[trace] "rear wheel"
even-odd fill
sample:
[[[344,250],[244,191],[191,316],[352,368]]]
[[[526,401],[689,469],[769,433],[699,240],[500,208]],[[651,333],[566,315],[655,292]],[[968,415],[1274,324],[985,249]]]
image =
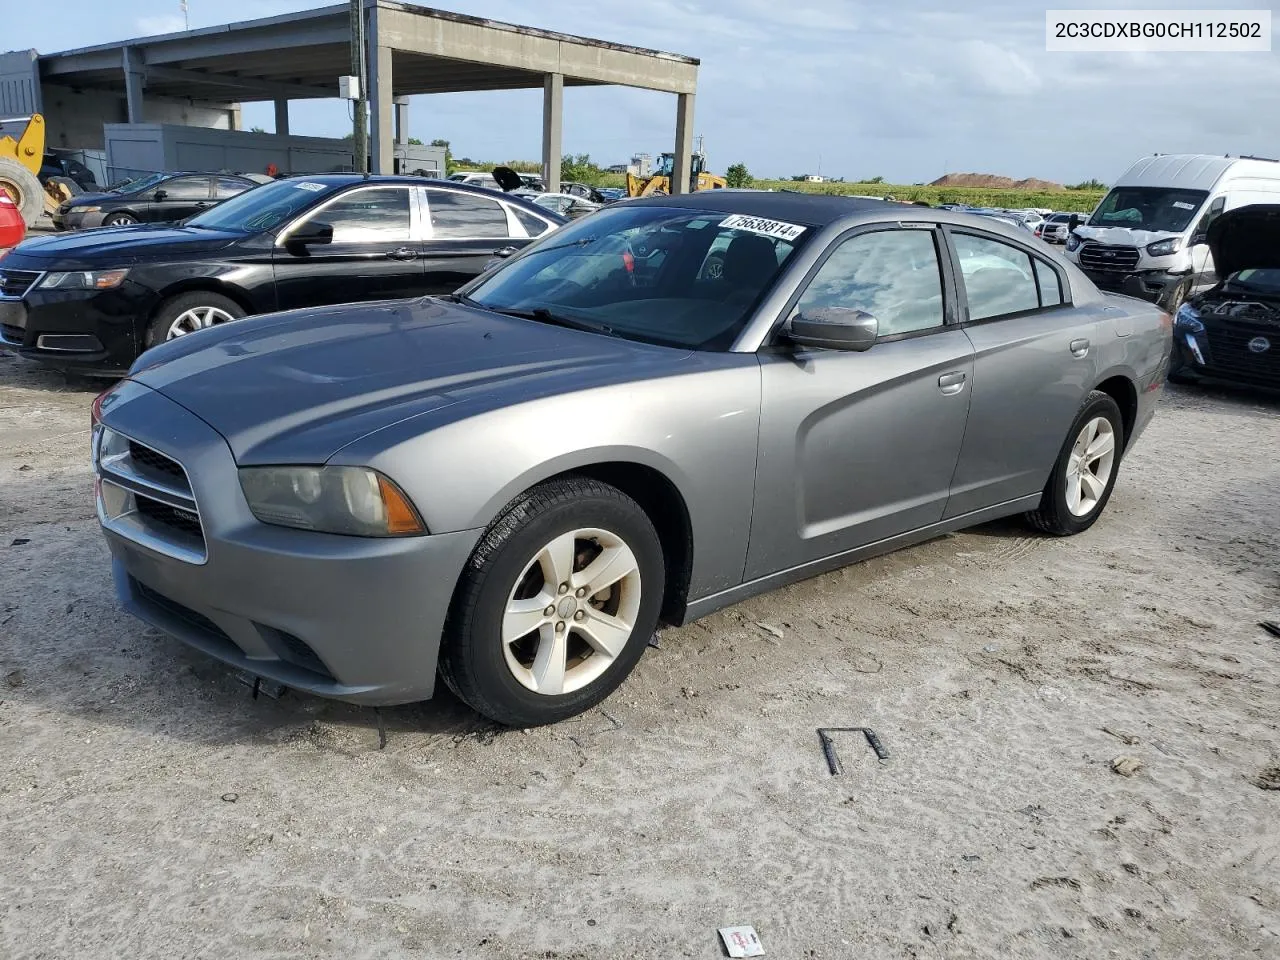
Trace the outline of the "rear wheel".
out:
[[[163,304],[148,327],[146,335],[146,347],[150,348],[164,342],[217,325],[245,317],[245,311],[234,301],[222,295],[204,291],[193,291],[172,298]]]
[[[1032,525],[1047,533],[1060,536],[1074,535],[1091,527],[1106,506],[1115,484],[1124,444],[1124,426],[1120,410],[1113,397],[1099,390],[1089,394],[1073,422],[1043,494],[1039,508],[1026,516]]]
[[[508,726],[533,726],[554,722],[582,712],[601,701],[622,682],[638,662],[658,620],[664,587],[664,563],[660,542],[651,522],[636,502],[617,489],[586,478],[566,478],[538,486],[517,498],[489,529],[467,565],[453,600],[440,657],[440,674],[455,693],[479,713]]]

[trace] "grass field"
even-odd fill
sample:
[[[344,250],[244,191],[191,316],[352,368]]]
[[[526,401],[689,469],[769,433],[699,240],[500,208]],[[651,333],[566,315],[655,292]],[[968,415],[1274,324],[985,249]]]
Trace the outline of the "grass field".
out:
[[[788,180],[755,180],[752,186],[759,189],[787,190],[828,195],[843,195],[892,196],[899,200],[922,200],[934,206],[943,203],[960,203],[972,206],[1003,208],[1046,208],[1061,212],[1090,213],[1105,194],[1106,190],[1072,190],[1033,192],[985,188],[916,186],[879,183],[807,183]],[[599,179],[599,186],[625,186],[625,176],[604,174]]]

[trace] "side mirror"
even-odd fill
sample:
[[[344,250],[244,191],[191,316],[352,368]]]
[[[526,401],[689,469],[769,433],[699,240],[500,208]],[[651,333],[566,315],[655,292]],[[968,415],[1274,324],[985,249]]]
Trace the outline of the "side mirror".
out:
[[[506,259],[517,253],[519,248],[513,245],[508,245],[495,250],[492,255],[494,258],[501,259]]]
[[[1189,239],[1188,246],[1194,246],[1207,244],[1207,232],[1198,232],[1193,234]]]
[[[860,352],[869,349],[875,342],[879,334],[877,317],[859,309],[836,307],[811,308],[793,317],[784,329],[785,336],[797,345]]]
[[[158,189],[154,192],[152,200],[157,201],[164,201],[168,196],[168,192],[163,189]]]
[[[312,221],[303,224],[288,237],[288,245],[303,247],[315,244],[327,244],[332,242],[333,236],[333,226],[326,223]]]

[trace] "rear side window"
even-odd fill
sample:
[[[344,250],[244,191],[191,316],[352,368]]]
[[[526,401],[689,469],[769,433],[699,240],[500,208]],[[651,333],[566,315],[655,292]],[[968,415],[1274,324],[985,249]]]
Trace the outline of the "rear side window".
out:
[[[460,192],[428,189],[428,206],[433,238],[439,239],[472,239],[505,238],[509,236],[509,229],[505,210],[501,204],[488,198]]]
[[[944,320],[941,275],[934,236],[931,231],[899,229],[879,231],[856,236],[840,244],[815,275],[798,303],[800,314],[812,308],[837,307],[860,309],[877,316],[881,337],[943,326]]]
[[[1061,304],[1063,299],[1060,281],[1057,271],[1045,262],[1039,259],[1034,259],[1034,266],[1040,290],[1041,305],[1047,307]]]
[[[1013,246],[993,239],[957,233],[952,235],[959,260],[968,302],[970,320],[981,320],[1039,308],[1040,304],[1031,255]]]
[[[249,188],[252,184],[237,179],[229,178],[219,178],[215,181],[216,185],[216,198],[223,199],[239,194]]]
[[[528,212],[517,207],[513,207],[516,217],[530,237],[536,237],[547,231],[551,227],[548,223]]]

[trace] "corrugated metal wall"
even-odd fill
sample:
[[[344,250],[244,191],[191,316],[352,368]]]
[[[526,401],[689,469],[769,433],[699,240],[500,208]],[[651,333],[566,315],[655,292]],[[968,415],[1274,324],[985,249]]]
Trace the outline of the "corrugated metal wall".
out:
[[[28,115],[41,112],[41,97],[36,50],[27,50],[0,54],[0,117],[8,118]]]

